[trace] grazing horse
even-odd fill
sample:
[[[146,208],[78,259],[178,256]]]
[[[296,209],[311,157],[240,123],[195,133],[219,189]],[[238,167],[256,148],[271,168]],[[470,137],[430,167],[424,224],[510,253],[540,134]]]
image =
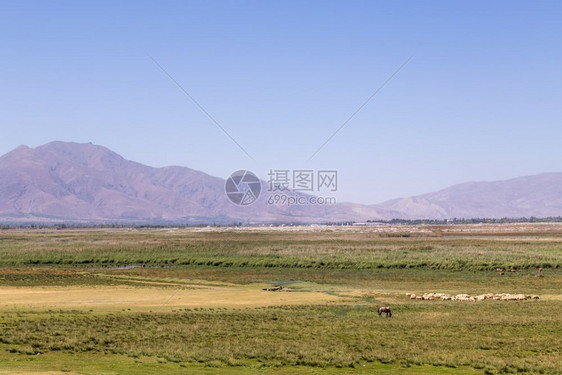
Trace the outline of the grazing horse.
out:
[[[382,316],[382,313],[386,313],[386,317],[392,317],[392,315],[391,308],[387,306],[383,306],[378,309],[378,315],[381,316]]]

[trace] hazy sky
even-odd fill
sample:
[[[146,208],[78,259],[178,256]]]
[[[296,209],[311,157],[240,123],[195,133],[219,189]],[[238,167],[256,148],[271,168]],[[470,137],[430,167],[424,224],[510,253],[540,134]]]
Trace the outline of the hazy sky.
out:
[[[431,2],[321,1],[13,1],[0,3],[0,93],[1,155],[22,144],[33,147],[55,140],[87,142],[103,145],[130,159],[154,166],[183,165],[225,178],[236,169],[249,169],[265,179],[269,169],[338,169],[339,185],[338,200],[369,203],[436,190],[458,182],[501,179],[562,169],[562,3],[558,1],[435,1]],[[154,58],[196,99],[255,160],[248,158],[150,59]],[[307,161],[318,147],[413,54],[413,58],[311,161]]]

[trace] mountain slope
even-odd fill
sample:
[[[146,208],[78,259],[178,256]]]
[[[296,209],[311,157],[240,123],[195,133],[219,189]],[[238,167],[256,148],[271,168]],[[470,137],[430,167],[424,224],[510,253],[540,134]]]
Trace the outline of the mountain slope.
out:
[[[23,214],[45,215],[66,218],[112,218],[151,219],[158,218],[167,219],[189,214],[193,216],[206,214],[204,203],[217,200],[217,189],[221,184],[221,180],[187,168],[174,167],[160,168],[151,168],[125,159],[104,147],[85,144],[55,142],[33,149],[22,146],[0,158],[0,215]],[[184,194],[168,194],[173,188]]]
[[[93,145],[64,142],[53,142],[33,149],[22,145],[0,158],[0,217],[13,220],[50,219],[66,220],[141,221],[227,222],[239,221],[250,222],[316,222],[354,220],[365,220],[371,218],[382,218],[394,215],[390,210],[373,206],[363,206],[350,204],[297,206],[278,206],[267,204],[266,194],[251,206],[237,206],[231,203],[224,192],[224,180],[184,167],[153,168],[123,158],[105,147]],[[267,190],[264,184],[261,191]]]
[[[382,203],[381,205],[395,211],[401,212],[403,218],[419,219],[424,218],[434,219],[457,218],[491,218],[514,217],[543,217],[562,216],[562,173],[545,173],[537,175],[521,177],[503,181],[485,182],[472,182],[460,184],[432,193],[401,199],[397,199]]]

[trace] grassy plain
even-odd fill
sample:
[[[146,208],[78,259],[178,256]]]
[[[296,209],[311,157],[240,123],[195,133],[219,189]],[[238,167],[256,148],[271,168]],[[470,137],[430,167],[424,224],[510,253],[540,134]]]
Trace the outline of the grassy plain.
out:
[[[558,224],[515,224],[507,225],[423,226],[391,226],[351,228],[222,228],[127,230],[0,230],[0,373],[82,373],[86,374],[157,373],[272,373],[279,374],[398,373],[562,373],[562,226]],[[540,300],[463,302],[410,300],[405,293],[421,294],[425,292],[464,293],[519,293],[540,295]],[[392,306],[394,318],[379,318],[375,308],[383,304]],[[289,292],[268,292],[261,289],[277,285],[283,285]]]

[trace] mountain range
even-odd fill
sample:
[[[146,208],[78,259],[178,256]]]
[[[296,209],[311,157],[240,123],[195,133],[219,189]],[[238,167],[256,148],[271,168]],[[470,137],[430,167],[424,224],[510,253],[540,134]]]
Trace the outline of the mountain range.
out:
[[[439,191],[412,197],[396,199],[382,203],[383,207],[399,212],[406,218],[416,219],[427,218],[437,219],[458,218],[493,218],[552,217],[562,216],[562,173],[544,173],[536,175],[520,177],[507,180],[490,182],[471,182],[455,185]]]
[[[225,192],[225,180],[185,167],[174,166],[155,168],[125,159],[111,150],[98,145],[56,141],[34,148],[21,146],[0,157],[0,222],[82,222],[95,223],[120,222],[143,223],[309,223],[401,219],[417,219],[531,217],[562,216],[562,173],[550,173],[493,182],[473,182],[456,185],[437,192],[412,197],[395,199],[376,205],[363,205],[351,203],[294,205],[268,203],[269,192],[266,183],[262,180],[262,193],[254,204],[242,206],[231,203]],[[289,196],[309,201],[310,195],[288,192]]]

